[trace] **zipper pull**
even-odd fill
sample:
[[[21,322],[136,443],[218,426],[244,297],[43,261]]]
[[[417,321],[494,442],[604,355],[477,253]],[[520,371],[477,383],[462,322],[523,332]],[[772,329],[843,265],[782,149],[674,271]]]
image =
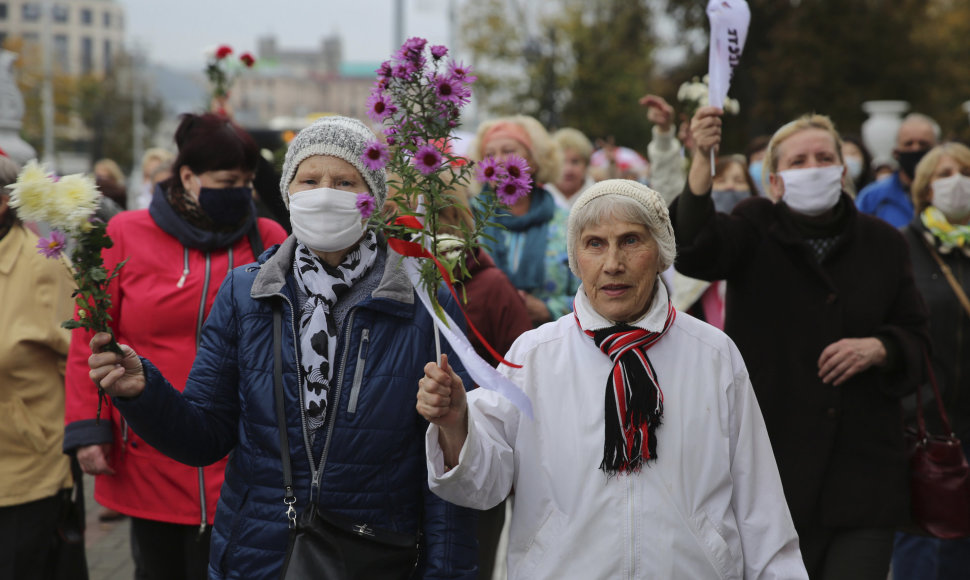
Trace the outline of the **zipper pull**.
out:
[[[177,283],[177,288],[181,288],[184,286],[188,273],[189,275],[189,271],[186,267],[183,271],[182,275]]]

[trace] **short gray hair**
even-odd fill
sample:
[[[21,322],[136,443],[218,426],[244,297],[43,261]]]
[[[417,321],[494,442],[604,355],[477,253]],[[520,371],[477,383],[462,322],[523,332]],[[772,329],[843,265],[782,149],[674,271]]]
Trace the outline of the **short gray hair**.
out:
[[[574,204],[570,213],[567,232],[567,250],[570,270],[578,277],[580,276],[576,257],[576,250],[581,234],[587,227],[599,224],[610,218],[623,220],[644,225],[652,235],[658,246],[661,272],[667,269],[674,263],[676,256],[676,242],[668,210],[660,194],[646,186],[631,180],[612,179],[599,182],[583,192]]]
[[[940,125],[932,118],[924,114],[916,112],[912,112],[905,116],[900,124],[900,128],[905,124],[916,122],[922,123],[930,126],[936,140],[938,144],[942,137],[942,131]],[[898,130],[897,132],[897,140],[898,138]]]

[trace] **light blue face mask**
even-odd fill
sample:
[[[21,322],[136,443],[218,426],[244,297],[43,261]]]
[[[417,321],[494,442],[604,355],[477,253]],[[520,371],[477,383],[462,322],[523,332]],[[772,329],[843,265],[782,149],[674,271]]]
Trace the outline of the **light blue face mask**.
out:
[[[853,157],[845,157],[845,163],[848,169],[849,174],[853,180],[857,180],[861,176],[863,169],[863,163],[861,159]]]
[[[731,213],[735,205],[744,199],[748,198],[751,194],[747,191],[727,190],[715,190],[712,191],[712,200],[715,207],[715,211],[722,213]]]
[[[762,182],[762,176],[763,162],[761,159],[750,164],[748,168],[749,174],[754,182],[760,196],[765,196],[764,186]]]

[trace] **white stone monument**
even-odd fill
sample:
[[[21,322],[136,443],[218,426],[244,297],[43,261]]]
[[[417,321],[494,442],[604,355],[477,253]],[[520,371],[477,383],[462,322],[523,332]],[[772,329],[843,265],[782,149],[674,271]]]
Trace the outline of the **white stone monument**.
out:
[[[870,117],[862,123],[861,130],[863,142],[870,152],[874,160],[881,160],[892,159],[892,154],[895,144],[896,135],[902,122],[902,116],[910,107],[909,102],[897,100],[876,100],[862,102],[862,108]]]
[[[37,157],[35,149],[20,137],[20,131],[25,110],[24,101],[16,82],[12,69],[13,64],[18,58],[17,54],[8,50],[0,49],[0,147],[7,156],[21,165]]]

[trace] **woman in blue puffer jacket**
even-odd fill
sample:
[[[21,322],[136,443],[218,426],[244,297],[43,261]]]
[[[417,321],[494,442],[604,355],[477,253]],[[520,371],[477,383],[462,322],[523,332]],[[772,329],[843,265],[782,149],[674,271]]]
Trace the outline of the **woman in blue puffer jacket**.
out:
[[[209,568],[210,578],[279,578],[289,534],[284,496],[280,440],[274,397],[273,308],[281,305],[284,403],[297,512],[313,501],[322,509],[376,529],[420,536],[418,561],[411,578],[473,578],[477,575],[474,512],[444,502],[428,491],[423,439],[427,424],[414,410],[414,390],[426,361],[435,359],[432,319],[420,305],[395,253],[388,253],[384,242],[366,228],[356,205],[356,192],[371,192],[380,211],[387,192],[384,172],[365,168],[359,158],[373,133],[357,120],[329,116],[304,129],[291,144],[284,163],[281,187],[290,209],[294,235],[262,255],[257,263],[234,270],[224,281],[204,329],[201,344],[184,392],[175,391],[151,363],[123,345],[124,356],[100,352],[108,337],[101,333],[92,340],[91,377],[106,389],[133,429],[158,449],[184,464],[205,465],[231,453],[213,530]],[[444,294],[440,302],[455,315],[457,308]]]

